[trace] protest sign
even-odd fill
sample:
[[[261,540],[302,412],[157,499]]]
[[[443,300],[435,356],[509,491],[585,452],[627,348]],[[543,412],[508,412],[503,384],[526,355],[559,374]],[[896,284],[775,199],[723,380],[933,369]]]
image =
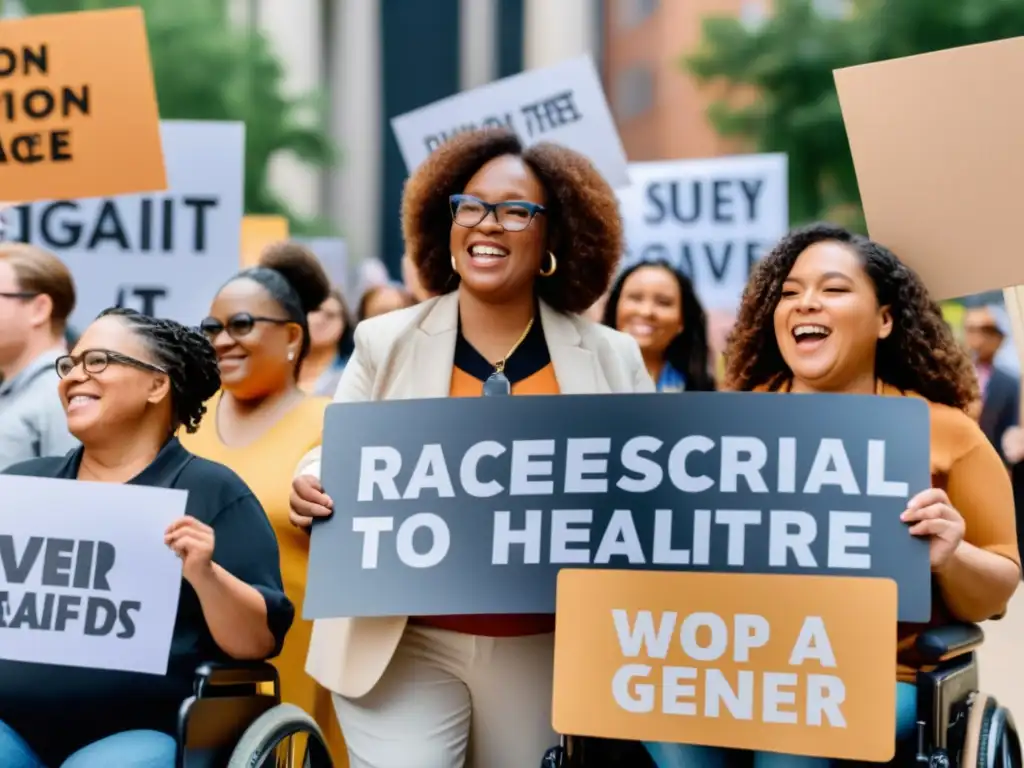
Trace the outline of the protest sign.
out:
[[[257,265],[264,249],[271,244],[286,240],[289,236],[289,223],[286,217],[269,215],[248,215],[243,217],[241,230],[240,261],[241,269]]]
[[[588,55],[547,68],[527,71],[444,99],[392,119],[391,124],[405,163],[411,173],[440,145],[459,132],[490,127],[501,127],[513,129],[525,144],[530,145],[543,141],[555,142],[577,151],[589,158],[612,186],[619,187],[629,184],[625,153],[609,109],[596,68]]]
[[[1019,257],[1019,190],[1024,174],[1024,146],[1020,139],[1019,121],[1024,109],[1024,93],[1019,86],[1024,60],[1024,36],[1010,39],[840,69],[834,75],[870,236],[889,247],[921,276],[934,299],[947,299],[1024,283],[1024,260]]]
[[[346,242],[343,238],[329,237],[314,237],[310,238],[293,238],[298,242],[310,249],[317,257],[327,273],[333,287],[345,292],[350,285],[351,281],[349,277]]]
[[[692,160],[671,160],[629,164],[631,186],[618,191],[628,250],[623,265],[656,259],[671,262],[690,277],[705,309],[735,310],[755,262],[762,258],[788,229],[787,157],[779,153]]]
[[[137,486],[0,475],[0,659],[162,675],[166,673],[181,584],[181,562],[164,543],[164,531],[173,520],[185,514],[186,492]]]
[[[554,667],[553,728],[562,733],[642,741],[684,743],[850,760],[888,762],[895,753],[895,689],[893,671],[897,634],[897,588],[889,579],[809,576],[570,570],[559,573]]]
[[[334,514],[313,529],[305,609],[306,619],[352,616],[552,613],[555,607],[555,576],[562,566],[579,567],[850,575],[894,578],[900,587],[900,620],[925,622],[931,615],[931,577],[927,542],[911,536],[899,518],[910,496],[930,486],[928,405],[918,399],[864,396],[727,393],[689,393],[684,399],[650,395],[548,396],[397,401],[332,405],[326,413],[321,481],[334,502]]]
[[[41,202],[18,206],[5,212],[5,239],[32,243],[57,254],[71,270],[79,299],[71,323],[73,327],[84,327],[102,310],[111,306],[128,306],[148,314],[171,318],[194,327],[208,312],[210,303],[219,287],[237,272],[243,201],[244,124],[219,122],[166,121],[160,124],[171,188],[165,194]]]
[[[150,192],[166,189],[167,183],[158,125],[158,112],[143,15],[139,7],[110,10],[38,16],[0,22],[0,190],[23,201]]]

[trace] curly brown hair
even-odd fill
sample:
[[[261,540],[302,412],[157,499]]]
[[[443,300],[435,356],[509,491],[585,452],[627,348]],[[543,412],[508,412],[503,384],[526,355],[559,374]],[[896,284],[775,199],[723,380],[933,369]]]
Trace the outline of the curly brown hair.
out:
[[[486,129],[460,133],[433,152],[407,181],[402,202],[402,226],[407,248],[425,289],[437,295],[455,290],[460,278],[452,271],[449,244],[452,223],[449,196],[461,193],[474,174],[487,162],[507,154],[519,157],[534,172],[547,192],[548,249],[558,258],[556,274],[537,281],[537,295],[555,309],[565,312],[584,312],[607,290],[624,248],[623,230],[616,194],[587,158],[572,150],[548,142],[525,147],[513,131],[506,129]]]
[[[829,241],[844,244],[856,253],[874,286],[879,305],[891,307],[893,326],[890,336],[878,343],[876,350],[876,377],[903,392],[915,392],[930,401],[966,410],[980,396],[976,376],[967,354],[956,341],[940,310],[915,272],[901,262],[890,250],[868,238],[830,224],[819,223],[795,230],[784,237],[758,266],[745,289],[735,327],[730,335],[726,351],[726,388],[737,391],[748,391],[763,386],[776,391],[791,379],[792,373],[784,361],[775,334],[773,316],[780,299],[783,284],[800,254],[815,243]]]

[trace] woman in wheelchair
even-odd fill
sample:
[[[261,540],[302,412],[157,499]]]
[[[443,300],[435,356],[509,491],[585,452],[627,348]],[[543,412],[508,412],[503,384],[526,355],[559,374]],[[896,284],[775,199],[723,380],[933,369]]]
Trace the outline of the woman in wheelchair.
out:
[[[276,655],[293,620],[294,609],[283,593],[276,539],[262,508],[245,484],[227,468],[189,454],[173,436],[180,426],[193,432],[205,411],[204,402],[220,388],[215,354],[205,337],[178,324],[119,309],[105,311],[83,334],[71,353],[56,362],[69,429],[82,445],[64,457],[35,459],[7,469],[10,474],[174,488],[188,491],[186,514],[167,529],[164,542],[182,559],[183,579],[166,676],[160,676],[38,664],[0,661],[0,767],[18,768],[173,768],[176,757],[175,729],[178,708],[191,693],[196,667],[204,661],[263,660]]]
[[[763,261],[747,286],[726,355],[726,390],[806,393],[838,393],[920,397],[930,404],[932,487],[910,500],[902,517],[912,535],[929,538],[935,592],[931,626],[957,621],[978,622],[1002,615],[1020,579],[1013,499],[1009,478],[1000,458],[966,410],[977,397],[977,382],[971,366],[918,277],[883,246],[834,226],[817,225],[789,233]],[[897,655],[897,741],[912,736],[917,715],[915,673],[923,665],[914,652],[914,638],[925,628],[920,625],[899,625]],[[725,750],[690,745],[648,744],[647,749],[659,768],[729,766],[730,756]],[[763,753],[754,756],[754,766],[817,768],[830,763],[825,759]]]

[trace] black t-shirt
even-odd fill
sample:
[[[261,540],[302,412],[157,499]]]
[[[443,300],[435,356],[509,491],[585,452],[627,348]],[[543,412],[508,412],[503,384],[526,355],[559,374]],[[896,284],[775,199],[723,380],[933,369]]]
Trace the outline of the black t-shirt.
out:
[[[153,729],[174,735],[178,708],[191,693],[196,666],[206,661],[230,661],[211,636],[197,596],[190,584],[183,579],[170,653],[168,671],[164,676],[16,662],[0,660],[0,719],[16,730],[47,764],[57,764],[85,744],[124,730]],[[258,590],[266,601],[269,627],[277,643],[273,655],[277,655],[294,618],[294,608],[284,594],[276,536],[262,507],[245,483],[227,467],[198,457],[185,450],[176,438],[170,439],[150,466],[128,484],[188,490],[186,513],[215,529],[214,561],[231,574]],[[76,479],[82,452],[81,447],[64,457],[35,459],[9,467],[3,474],[70,479]]]

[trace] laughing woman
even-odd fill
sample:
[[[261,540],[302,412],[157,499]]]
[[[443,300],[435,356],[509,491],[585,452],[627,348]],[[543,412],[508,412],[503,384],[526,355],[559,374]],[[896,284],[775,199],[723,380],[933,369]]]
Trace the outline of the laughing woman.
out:
[[[832,225],[817,225],[789,233],[760,265],[746,289],[727,351],[727,389],[742,391],[854,394],[920,398],[928,404],[931,418],[931,466],[933,487],[910,499],[902,518],[911,534],[928,540],[935,587],[932,626],[957,621],[978,622],[1002,616],[1020,578],[1013,495],[1003,462],[966,410],[977,398],[977,382],[971,365],[918,276],[882,245]],[[897,663],[897,742],[912,736],[916,719],[915,674],[921,663],[913,648],[921,625],[898,626]],[[733,764],[726,751],[697,746],[655,744],[647,745],[659,768],[716,768]],[[755,756],[756,768],[816,768],[830,763],[824,759],[763,753]]]

